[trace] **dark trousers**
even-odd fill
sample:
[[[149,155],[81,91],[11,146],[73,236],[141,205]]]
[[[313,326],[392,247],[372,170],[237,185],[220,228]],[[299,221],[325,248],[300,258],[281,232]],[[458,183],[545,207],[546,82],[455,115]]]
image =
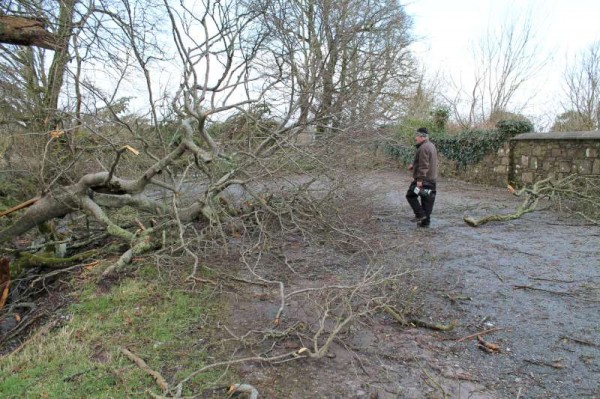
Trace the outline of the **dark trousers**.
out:
[[[425,189],[429,189],[433,191],[428,195],[423,195],[422,192],[418,195],[413,192],[416,186],[416,181],[413,181],[407,191],[406,198],[414,213],[417,218],[425,218],[424,222],[429,223],[431,214],[433,209],[436,195],[436,182],[423,182],[422,190]]]

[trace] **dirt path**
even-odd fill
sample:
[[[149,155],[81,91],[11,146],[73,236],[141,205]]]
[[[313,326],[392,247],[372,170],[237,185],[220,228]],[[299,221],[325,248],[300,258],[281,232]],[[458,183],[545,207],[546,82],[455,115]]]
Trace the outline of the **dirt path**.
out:
[[[600,228],[584,225],[579,221],[541,209],[513,222],[493,223],[477,228],[468,227],[462,220],[465,213],[477,217],[492,213],[511,212],[521,201],[504,190],[442,179],[439,183],[439,192],[432,225],[429,229],[419,229],[409,221],[411,215],[403,195],[410,180],[409,176],[396,171],[386,171],[364,178],[363,190],[373,198],[374,215],[379,231],[379,239],[390,249],[384,258],[390,268],[408,259],[418,272],[413,280],[416,310],[421,319],[447,323],[455,319],[459,325],[451,332],[439,332],[422,328],[401,328],[389,318],[382,317],[354,326],[345,340],[351,344],[332,346],[331,357],[317,361],[295,362],[270,368],[253,365],[244,366],[241,371],[247,381],[260,388],[263,397],[276,398],[600,398]],[[499,353],[490,354],[478,348],[476,339],[457,341],[481,330],[499,329],[482,337],[500,347]],[[237,308],[236,317],[243,313],[268,320],[277,304],[245,309],[243,303]],[[333,276],[344,267],[323,256],[321,266]]]

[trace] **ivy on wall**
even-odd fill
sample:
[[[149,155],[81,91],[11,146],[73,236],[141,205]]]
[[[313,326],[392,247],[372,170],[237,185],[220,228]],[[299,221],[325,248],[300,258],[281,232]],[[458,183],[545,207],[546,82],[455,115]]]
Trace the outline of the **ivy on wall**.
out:
[[[433,134],[430,140],[436,145],[438,152],[447,158],[456,161],[459,166],[464,166],[480,162],[486,155],[497,151],[507,140],[516,135],[533,131],[533,126],[529,121],[511,120],[497,122],[495,130],[475,130],[463,132],[457,135]],[[386,154],[403,163],[411,163],[414,157],[415,147],[403,142],[401,144],[393,145],[388,144],[384,147]]]

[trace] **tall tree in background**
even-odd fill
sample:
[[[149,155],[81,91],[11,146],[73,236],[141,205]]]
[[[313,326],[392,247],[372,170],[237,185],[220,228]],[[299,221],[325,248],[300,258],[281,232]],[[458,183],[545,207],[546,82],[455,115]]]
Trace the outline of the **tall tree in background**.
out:
[[[596,42],[579,55],[575,57],[571,65],[568,66],[564,76],[564,83],[566,99],[563,104],[564,112],[557,117],[552,129],[556,131],[583,131],[600,129],[600,42]]]
[[[77,0],[51,1],[17,1],[6,3],[4,8],[0,10],[1,14],[23,14],[28,16],[30,20],[35,20],[46,26],[48,30],[46,34],[51,35],[52,41],[52,46],[36,47],[10,48],[4,44],[0,45],[1,53],[0,67],[3,73],[0,83],[4,89],[11,88],[7,96],[2,96],[10,103],[11,97],[18,103],[27,104],[26,110],[29,114],[21,115],[20,119],[33,123],[33,130],[47,130],[56,127],[60,118],[57,114],[60,94],[63,88],[65,71],[70,58],[70,45],[73,35],[75,11]]]
[[[265,8],[265,20],[270,29],[270,43],[275,65],[283,71],[285,79],[282,83],[282,88],[291,98],[291,103],[298,107],[298,121],[301,125],[313,120],[319,132],[333,131],[351,125],[363,123],[392,116],[392,110],[405,95],[413,74],[413,62],[407,49],[412,40],[409,31],[412,23],[397,0],[371,0],[367,1],[347,0],[340,1],[324,0],[278,0],[256,6]]]
[[[447,97],[453,111],[455,119],[464,127],[470,128],[474,126],[487,124],[492,126],[507,113],[519,113],[534,94],[522,96],[519,103],[515,102],[518,93],[522,93],[525,84],[545,66],[547,59],[539,57],[539,49],[530,13],[506,19],[496,27],[491,27],[474,48],[474,61],[475,71],[472,85],[466,87],[453,83],[457,94],[452,97]]]

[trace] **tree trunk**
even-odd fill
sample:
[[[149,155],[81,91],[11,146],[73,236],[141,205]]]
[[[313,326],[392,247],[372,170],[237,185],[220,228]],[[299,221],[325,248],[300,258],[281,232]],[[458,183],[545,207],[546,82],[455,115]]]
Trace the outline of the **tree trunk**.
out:
[[[0,15],[0,42],[10,44],[30,46],[35,46],[53,50],[57,50],[59,46],[57,39],[54,35],[46,30],[45,21],[39,18],[15,16]]]

